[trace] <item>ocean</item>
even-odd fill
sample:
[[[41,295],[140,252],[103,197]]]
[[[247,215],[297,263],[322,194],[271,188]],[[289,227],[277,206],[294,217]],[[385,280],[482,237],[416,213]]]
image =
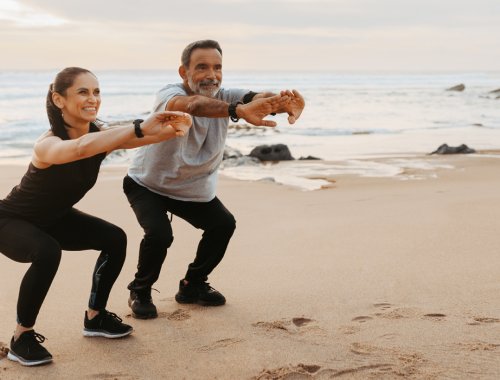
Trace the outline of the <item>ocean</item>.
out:
[[[296,124],[289,126],[285,115],[270,117],[279,123],[274,129],[230,129],[226,145],[247,154],[257,145],[282,143],[287,145],[295,158],[314,156],[323,160],[285,162],[275,165],[268,164],[235,166],[225,165],[221,170],[223,174],[246,180],[266,179],[307,189],[317,189],[327,184],[326,178],[345,173],[373,176],[399,175],[407,167],[425,167],[430,163],[417,159],[444,143],[453,146],[465,144],[477,150],[500,150],[500,92],[492,92],[500,87],[500,72],[436,73],[348,73],[326,72],[238,72],[226,71],[224,75],[223,86],[249,89],[255,91],[278,91],[284,89],[298,89],[306,99],[306,107]],[[45,106],[45,99],[49,84],[55,75],[56,71],[10,72],[2,71],[0,75],[0,163],[29,163],[34,140],[48,128]],[[100,82],[102,101],[99,118],[106,122],[129,120],[144,116],[150,110],[157,90],[166,84],[180,81],[176,71],[94,71]],[[125,164],[134,152],[109,157],[107,164]],[[445,89],[461,83],[466,86],[463,92],[446,91]],[[381,163],[378,158],[388,159]]]

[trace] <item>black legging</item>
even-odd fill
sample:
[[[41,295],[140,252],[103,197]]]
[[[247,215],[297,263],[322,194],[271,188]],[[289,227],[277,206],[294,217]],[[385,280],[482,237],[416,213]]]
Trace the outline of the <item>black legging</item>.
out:
[[[169,247],[173,241],[173,232],[167,214],[169,212],[185,220],[195,227],[204,231],[202,238],[198,246],[195,259],[189,266],[184,278],[191,282],[205,281],[207,277],[220,262],[224,256],[226,249],[236,227],[236,220],[217,197],[208,202],[191,202],[177,200],[157,194],[138,184],[131,178],[126,176],[123,183],[124,191],[139,222],[145,233],[140,245],[138,266],[134,281],[128,287],[132,290],[140,290],[150,288],[158,278]]]
[[[121,270],[125,259],[127,240],[126,235],[122,229],[108,222],[75,209],[74,208],[50,228],[42,229],[31,223],[20,219],[0,217],[0,252],[15,261],[25,263],[32,262],[21,283],[17,307],[17,313],[18,323],[25,327],[32,327],[35,323],[38,313],[57,271],[61,256],[61,250],[76,251],[93,249],[101,251],[93,273],[91,293],[88,306],[95,310],[100,310],[105,308],[111,289]]]

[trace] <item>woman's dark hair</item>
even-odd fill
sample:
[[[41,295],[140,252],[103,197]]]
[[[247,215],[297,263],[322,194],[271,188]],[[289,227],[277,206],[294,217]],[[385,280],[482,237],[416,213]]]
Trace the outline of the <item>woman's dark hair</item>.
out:
[[[198,48],[203,49],[211,48],[218,50],[222,56],[222,50],[218,42],[214,40],[199,40],[192,43],[185,47],[181,57],[181,62],[184,67],[188,68],[190,63],[190,59],[193,51]]]
[[[78,67],[68,67],[59,72],[56,76],[53,83],[50,85],[46,100],[46,106],[47,114],[51,128],[52,134],[63,139],[68,135],[65,129],[65,124],[63,119],[61,110],[55,105],[52,99],[52,93],[56,92],[63,96],[66,96],[66,90],[73,85],[76,77],[81,74],[88,73],[95,75],[88,70]]]

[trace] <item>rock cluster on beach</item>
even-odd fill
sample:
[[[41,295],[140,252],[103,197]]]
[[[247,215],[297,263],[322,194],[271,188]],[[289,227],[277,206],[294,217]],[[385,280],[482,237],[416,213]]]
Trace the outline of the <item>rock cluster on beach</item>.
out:
[[[256,165],[262,162],[269,162],[290,161],[295,160],[286,144],[275,144],[273,145],[260,145],[254,148],[248,155],[244,155],[238,150],[228,146],[225,147],[223,156],[224,166]],[[321,160],[320,158],[308,155],[307,157],[301,157],[297,160]]]

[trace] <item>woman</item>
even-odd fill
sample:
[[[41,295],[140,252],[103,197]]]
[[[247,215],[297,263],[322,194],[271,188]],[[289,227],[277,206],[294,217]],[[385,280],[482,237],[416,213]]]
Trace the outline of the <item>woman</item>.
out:
[[[95,123],[101,100],[97,78],[88,70],[71,66],[58,73],[47,95],[47,112],[51,128],[36,141],[32,158],[28,170],[20,182],[4,200],[0,200],[0,252],[14,261],[31,264],[21,283],[17,307],[17,324],[14,335],[11,340],[8,358],[29,366],[52,362],[52,356],[41,344],[46,339],[34,331],[36,318],[58,268],[62,250],[101,250],[94,270],[90,298],[84,318],[84,335],[117,338],[129,335],[134,330],[115,314],[105,309],[111,289],[122,268],[126,252],[126,236],[122,229],[103,220],[79,211],[73,207],[96,182],[100,165],[106,154],[116,149],[131,148],[186,135],[192,121],[188,114],[177,112],[161,112],[153,114],[145,121],[136,120],[132,126],[101,130]]]

